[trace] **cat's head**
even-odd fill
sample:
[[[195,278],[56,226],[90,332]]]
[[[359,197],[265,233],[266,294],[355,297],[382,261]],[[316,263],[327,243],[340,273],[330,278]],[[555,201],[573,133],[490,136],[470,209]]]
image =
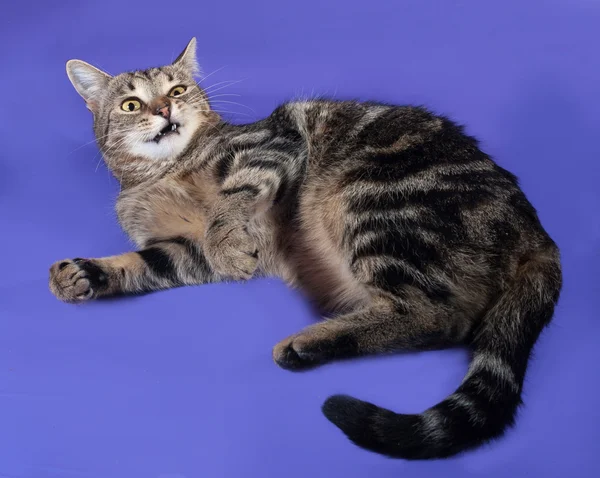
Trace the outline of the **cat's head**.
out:
[[[80,60],[70,60],[67,64],[67,73],[74,87],[85,101],[88,108],[93,114],[96,139],[108,166],[121,181],[139,182],[169,166],[183,153],[201,126],[219,119],[210,109],[206,94],[197,84],[194,78],[199,69],[196,58],[196,41],[194,37],[173,63],[163,67],[125,73],[112,76]]]

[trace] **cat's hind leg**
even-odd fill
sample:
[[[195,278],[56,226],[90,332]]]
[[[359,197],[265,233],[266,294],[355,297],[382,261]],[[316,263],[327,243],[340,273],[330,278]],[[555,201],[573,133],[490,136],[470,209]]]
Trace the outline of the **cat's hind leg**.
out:
[[[299,370],[313,367],[335,359],[344,359],[362,355],[377,354],[402,350],[417,350],[441,348],[451,346],[461,342],[468,333],[468,325],[455,320],[449,320],[447,312],[432,303],[424,303],[417,307],[406,308],[400,301],[385,297],[376,297],[366,308],[326,320],[306,328],[300,332],[285,339],[276,345],[273,350],[274,361],[282,368],[292,370]]]

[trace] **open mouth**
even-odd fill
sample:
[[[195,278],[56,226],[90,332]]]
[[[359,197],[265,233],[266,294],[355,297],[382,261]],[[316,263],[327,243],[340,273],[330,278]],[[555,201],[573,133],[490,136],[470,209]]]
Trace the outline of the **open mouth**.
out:
[[[152,141],[158,143],[164,138],[171,135],[175,134],[179,134],[178,128],[181,126],[177,123],[168,123],[153,139]]]

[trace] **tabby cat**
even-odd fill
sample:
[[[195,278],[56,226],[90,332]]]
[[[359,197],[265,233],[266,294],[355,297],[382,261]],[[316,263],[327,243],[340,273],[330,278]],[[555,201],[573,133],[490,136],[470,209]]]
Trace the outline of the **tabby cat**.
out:
[[[207,94],[197,82],[196,42],[194,38],[171,65],[111,76],[78,59],[67,62],[68,77],[93,114],[95,136],[105,161],[123,187],[116,206],[121,225],[140,250],[110,257],[58,261],[50,268],[50,289],[61,301],[80,302],[111,295],[273,275],[300,289],[328,318],[278,343],[273,350],[274,361],[284,369],[301,370],[336,359],[404,350],[420,350],[468,344],[474,352],[467,375],[454,394],[420,414],[399,414],[348,396],[331,396],[323,406],[324,415],[360,447],[393,457],[416,459],[448,457],[499,436],[514,422],[530,353],[541,331],[551,320],[562,282],[559,251],[538,220],[537,213],[521,191],[514,175],[495,164],[458,125],[421,107],[395,106],[371,102],[314,100],[285,103],[265,119],[246,125],[227,124],[211,107]]]

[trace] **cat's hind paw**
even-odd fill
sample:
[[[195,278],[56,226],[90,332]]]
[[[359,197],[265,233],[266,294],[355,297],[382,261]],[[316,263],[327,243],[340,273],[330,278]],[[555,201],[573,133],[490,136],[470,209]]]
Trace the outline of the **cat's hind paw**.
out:
[[[322,358],[318,352],[311,347],[310,338],[301,334],[286,338],[273,347],[273,359],[277,365],[286,370],[299,371],[309,369],[317,366],[322,363]]]

